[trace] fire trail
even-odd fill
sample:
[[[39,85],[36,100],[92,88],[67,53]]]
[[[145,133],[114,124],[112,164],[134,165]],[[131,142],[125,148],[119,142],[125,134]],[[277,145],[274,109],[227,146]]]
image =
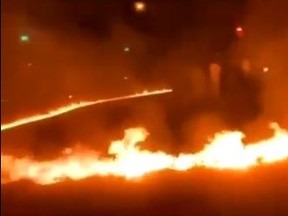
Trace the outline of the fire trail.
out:
[[[1,127],[1,131],[3,131],[17,127],[39,121],[55,117],[72,111],[78,109],[94,105],[99,104],[110,102],[118,101],[136,98],[156,95],[169,93],[173,91],[172,89],[163,89],[159,90],[149,91],[146,90],[141,93],[138,93],[124,96],[105,99],[95,101],[81,102],[75,103],[52,110],[44,114],[40,114],[28,117],[23,118],[6,124],[2,124]]]

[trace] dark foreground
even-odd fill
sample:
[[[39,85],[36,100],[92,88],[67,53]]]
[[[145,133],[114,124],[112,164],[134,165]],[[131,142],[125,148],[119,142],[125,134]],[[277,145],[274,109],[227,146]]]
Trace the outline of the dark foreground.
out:
[[[48,186],[41,186],[26,182],[13,183],[2,186],[2,216],[8,216],[28,215],[31,216],[56,216],[60,215],[79,216],[98,215],[102,216],[139,215],[160,215],[175,216],[180,215],[223,216],[229,215],[237,216],[248,215],[275,216],[288,215],[288,209],[287,205],[288,199],[288,174],[287,163],[280,164],[263,167],[244,172],[229,172],[197,169],[187,172],[173,172],[167,171],[149,175],[138,181],[126,181],[121,178],[115,178],[111,177],[101,178],[97,177],[76,182],[66,182]]]

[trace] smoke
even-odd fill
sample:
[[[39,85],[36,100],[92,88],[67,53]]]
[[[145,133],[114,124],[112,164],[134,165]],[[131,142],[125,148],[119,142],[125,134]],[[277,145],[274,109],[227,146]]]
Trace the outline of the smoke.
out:
[[[247,5],[243,20],[235,21],[230,30],[233,34],[233,26],[242,25],[244,29],[244,37],[235,40],[227,46],[225,55],[220,58],[224,58],[224,65],[221,72],[232,74],[243,69],[242,62],[249,62],[249,67],[243,68],[250,73],[244,73],[244,81],[237,79],[229,81],[230,89],[226,90],[225,96],[216,101],[211,96],[211,81],[208,76],[209,64],[213,62],[213,58],[209,57],[211,50],[216,47],[211,45],[219,35],[209,35],[209,31],[203,26],[202,30],[197,33],[189,31],[184,31],[180,46],[169,50],[164,58],[160,59],[151,73],[154,80],[162,80],[164,76],[166,81],[172,85],[175,91],[174,98],[167,102],[168,107],[165,111],[169,117],[166,121],[172,135],[181,138],[176,138],[175,143],[187,143],[191,150],[191,143],[203,143],[218,130],[230,128],[244,131],[247,135],[246,142],[266,138],[271,135],[271,130],[267,127],[270,121],[276,121],[287,128],[287,100],[286,100],[288,77],[286,72],[287,68],[288,40],[288,22],[286,13],[288,6],[287,2],[283,1],[271,3],[250,1]],[[233,67],[226,67],[228,62]],[[266,66],[268,72],[263,70]]]
[[[109,104],[76,112],[71,115],[20,128],[1,134],[2,152],[18,157],[30,155],[37,160],[57,157],[65,147],[80,145],[106,153],[110,142],[122,137],[124,128],[139,126],[146,127],[150,134],[147,141],[140,146],[150,150],[161,150],[168,153],[187,152],[196,152],[202,149],[208,139],[221,130],[242,129],[246,135],[245,142],[252,142],[269,137],[272,133],[268,126],[268,122],[275,121],[288,128],[287,89],[288,78],[287,71],[288,37],[287,0],[251,2],[245,9],[233,1],[190,1],[189,5],[180,3],[175,7],[175,1],[157,2],[158,7],[147,7],[150,18],[130,16],[116,21],[116,17],[120,14],[119,2],[97,1],[98,6],[92,6],[94,1],[86,1],[82,9],[76,10],[75,1],[32,1],[26,6],[23,1],[6,0],[2,14],[1,97],[9,101],[1,104],[1,116],[3,122],[20,118],[78,100],[92,100],[128,94],[147,88],[171,87],[175,91],[170,95],[119,103]],[[165,174],[153,184],[147,178],[143,182],[149,184],[135,188],[133,184],[120,183],[114,179],[93,179],[82,182],[84,186],[76,191],[71,200],[71,189],[68,183],[56,185],[39,195],[39,190],[28,187],[29,193],[24,193],[22,188],[4,188],[4,196],[6,203],[6,211],[31,211],[31,204],[36,203],[32,210],[42,212],[44,208],[52,214],[55,209],[59,209],[59,199],[63,212],[71,213],[71,206],[79,209],[73,209],[73,213],[90,211],[111,213],[117,211],[123,216],[123,206],[133,203],[129,208],[135,209],[131,215],[142,210],[172,214],[197,212],[203,215],[224,214],[229,215],[237,213],[242,216],[252,206],[250,200],[265,201],[268,207],[264,208],[253,205],[252,214],[266,214],[275,210],[274,202],[269,202],[271,197],[279,198],[278,203],[279,211],[286,210],[280,197],[269,190],[270,182],[277,182],[279,192],[285,188],[281,170],[286,170],[281,166],[272,176],[270,171],[259,172],[255,181],[255,174],[243,177],[242,182],[238,175],[227,181],[227,173],[216,178],[219,174],[209,174],[200,172],[184,174],[186,183],[176,174]],[[229,94],[233,100],[216,99],[211,92],[211,81],[209,75],[209,65],[215,61],[230,61],[239,67],[243,59],[248,59],[255,74],[250,74],[253,80],[261,83],[261,91],[257,92],[252,100],[244,99],[250,93],[240,85],[240,91]],[[244,29],[244,37],[233,42],[234,27],[241,24]],[[31,39],[28,45],[18,41],[20,34],[29,34]],[[245,14],[243,22],[232,17],[241,12]],[[255,113],[249,101],[261,106]],[[94,195],[101,191],[103,195],[100,202]],[[270,72],[262,73],[262,67],[268,67]],[[229,73],[233,71],[222,66],[222,70]],[[19,208],[10,208],[12,202],[17,204]],[[240,98],[244,98],[238,105],[233,104]],[[53,188],[63,194],[50,192]],[[195,196],[191,208],[191,194]],[[25,15],[23,7],[30,8]],[[197,195],[204,190],[205,196]],[[236,197],[232,204],[230,197]],[[243,203],[249,207],[243,209]]]
[[[149,144],[151,148],[158,143],[159,148],[169,151],[172,145],[187,150],[200,149],[215,132],[224,129],[241,129],[253,136],[253,127],[257,126],[259,137],[265,129],[268,121],[274,120],[283,124],[287,123],[287,104],[285,98],[287,91],[286,59],[288,38],[284,20],[285,3],[270,3],[257,4],[252,1],[246,8],[235,3],[195,4],[194,14],[184,5],[176,7],[183,12],[177,17],[171,16],[171,11],[175,8],[172,3],[163,4],[148,11],[150,18],[132,16],[116,19],[121,15],[119,3],[111,4],[98,3],[96,8],[88,1],[82,4],[83,10],[75,10],[74,4],[50,2],[42,5],[31,3],[25,6],[29,8],[24,20],[21,7],[4,10],[3,19],[3,50],[2,97],[8,99],[9,103],[1,104],[3,121],[20,117],[76,100],[91,100],[116,96],[154,87],[172,87],[175,92],[168,97],[133,102],[100,109],[76,114],[75,121],[56,123],[41,129],[32,129],[33,141],[39,143],[43,137],[51,141],[46,144],[64,142],[68,145],[73,142],[71,137],[80,137],[82,143],[108,143],[102,136],[110,136],[118,128],[120,134],[125,127],[140,125],[148,128],[152,135]],[[237,90],[229,92],[228,99],[215,99],[212,91],[209,73],[209,65],[220,59],[240,67],[241,60],[248,59],[253,68],[269,67],[269,73],[258,73],[252,77],[261,82],[262,90],[255,93],[252,99],[247,96],[253,94],[237,82],[231,84]],[[239,40],[231,39],[237,24],[242,24],[245,32],[244,37]],[[43,135],[48,128],[57,124],[61,125],[54,128],[58,141]],[[19,42],[19,34],[30,34],[31,39],[28,45]],[[245,10],[244,23],[234,17],[235,13],[241,14]],[[104,10],[109,9],[114,16],[103,16]],[[223,66],[223,73],[235,73],[230,69]],[[191,26],[197,19],[200,26]],[[158,9],[163,16],[157,16]],[[253,79],[251,86],[256,86]],[[54,132],[46,132],[52,136]],[[108,115],[112,117],[102,117]]]
[[[46,6],[48,11],[46,15],[51,18],[51,22],[39,12],[35,14],[36,9],[44,12],[44,8],[30,8],[26,14],[14,8],[4,10],[3,17],[3,50],[2,97],[8,102],[2,105],[3,121],[15,119],[23,115],[44,111],[48,108],[57,106],[80,100],[92,100],[128,94],[143,90],[144,86],[134,78],[135,62],[139,61],[139,53],[143,52],[144,46],[143,37],[121,22],[109,26],[108,30],[98,29],[100,33],[92,33],[80,23],[72,25],[73,19],[67,22],[67,26],[63,27],[61,22],[65,21],[61,12],[65,12],[65,7],[52,2]],[[19,37],[23,34],[29,35],[30,40],[26,42],[21,42]],[[58,8],[53,18],[49,13],[49,8]],[[56,19],[59,19],[59,26],[55,25]],[[125,52],[125,48],[129,48],[129,52]],[[102,33],[108,35],[103,38]]]
[[[261,69],[265,67],[268,68],[268,71],[261,70],[261,73],[256,76],[261,80],[263,87],[262,95],[258,95],[261,99],[262,111],[261,115],[255,120],[255,122],[271,120],[277,121],[284,126],[287,127],[287,106],[288,104],[286,99],[288,78],[287,71],[288,64],[287,63],[286,57],[288,53],[288,28],[287,23],[288,19],[286,13],[288,6],[287,1],[278,1],[276,2],[263,2],[259,4],[252,2],[247,13],[246,22],[247,39],[244,44],[246,56],[250,58],[253,66]]]

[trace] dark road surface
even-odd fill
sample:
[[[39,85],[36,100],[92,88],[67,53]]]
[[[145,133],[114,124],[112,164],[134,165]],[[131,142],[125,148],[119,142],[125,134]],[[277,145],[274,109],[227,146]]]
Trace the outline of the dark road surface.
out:
[[[110,177],[100,178],[97,177],[77,182],[66,182],[48,186],[43,186],[35,185],[29,182],[21,182],[9,184],[2,187],[2,216],[32,215],[43,216],[53,215],[88,216],[96,215],[105,216],[139,215],[143,216],[154,215],[184,216],[188,215],[217,216],[240,216],[244,215],[251,216],[259,215],[264,216],[285,216],[288,212],[287,202],[288,198],[288,189],[287,182],[288,178],[287,163],[285,163],[259,168],[245,172],[231,172],[207,170],[194,170],[184,173],[165,171],[161,173],[153,174],[145,177],[141,180],[136,182],[131,182],[120,179]]]

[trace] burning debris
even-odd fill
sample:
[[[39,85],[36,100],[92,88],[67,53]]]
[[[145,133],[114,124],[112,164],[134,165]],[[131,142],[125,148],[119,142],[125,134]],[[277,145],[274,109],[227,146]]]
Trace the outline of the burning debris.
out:
[[[57,109],[50,111],[45,114],[41,114],[17,120],[13,122],[1,125],[1,131],[2,131],[14,128],[23,125],[43,120],[64,114],[72,111],[78,109],[98,104],[117,101],[130,99],[149,96],[162,94],[169,93],[173,91],[172,89],[161,89],[163,90],[148,91],[146,90],[141,93],[137,93],[135,94],[118,97],[107,99],[99,100],[95,101],[85,102],[74,103],[67,106],[61,107]]]
[[[125,130],[125,134],[124,139],[112,142],[107,152],[115,157],[100,158],[97,152],[88,150],[84,151],[74,151],[69,148],[69,154],[65,154],[61,157],[52,161],[40,162],[27,158],[20,159],[7,155],[1,155],[2,183],[16,181],[22,179],[29,179],[39,184],[51,184],[62,181],[67,178],[75,180],[83,179],[92,176],[122,176],[128,179],[140,177],[152,172],[168,169],[179,171],[185,171],[197,167],[203,167],[219,169],[233,169],[240,170],[259,165],[263,163],[272,163],[283,160],[288,159],[288,131],[282,129],[275,123],[270,125],[274,130],[274,135],[270,138],[259,142],[246,145],[242,142],[243,134],[238,131],[224,131],[216,134],[214,138],[206,145],[202,151],[194,154],[186,154],[182,153],[177,156],[171,155],[161,151],[155,152],[143,150],[139,147],[139,143],[145,141],[149,133],[143,128],[134,128]]]

